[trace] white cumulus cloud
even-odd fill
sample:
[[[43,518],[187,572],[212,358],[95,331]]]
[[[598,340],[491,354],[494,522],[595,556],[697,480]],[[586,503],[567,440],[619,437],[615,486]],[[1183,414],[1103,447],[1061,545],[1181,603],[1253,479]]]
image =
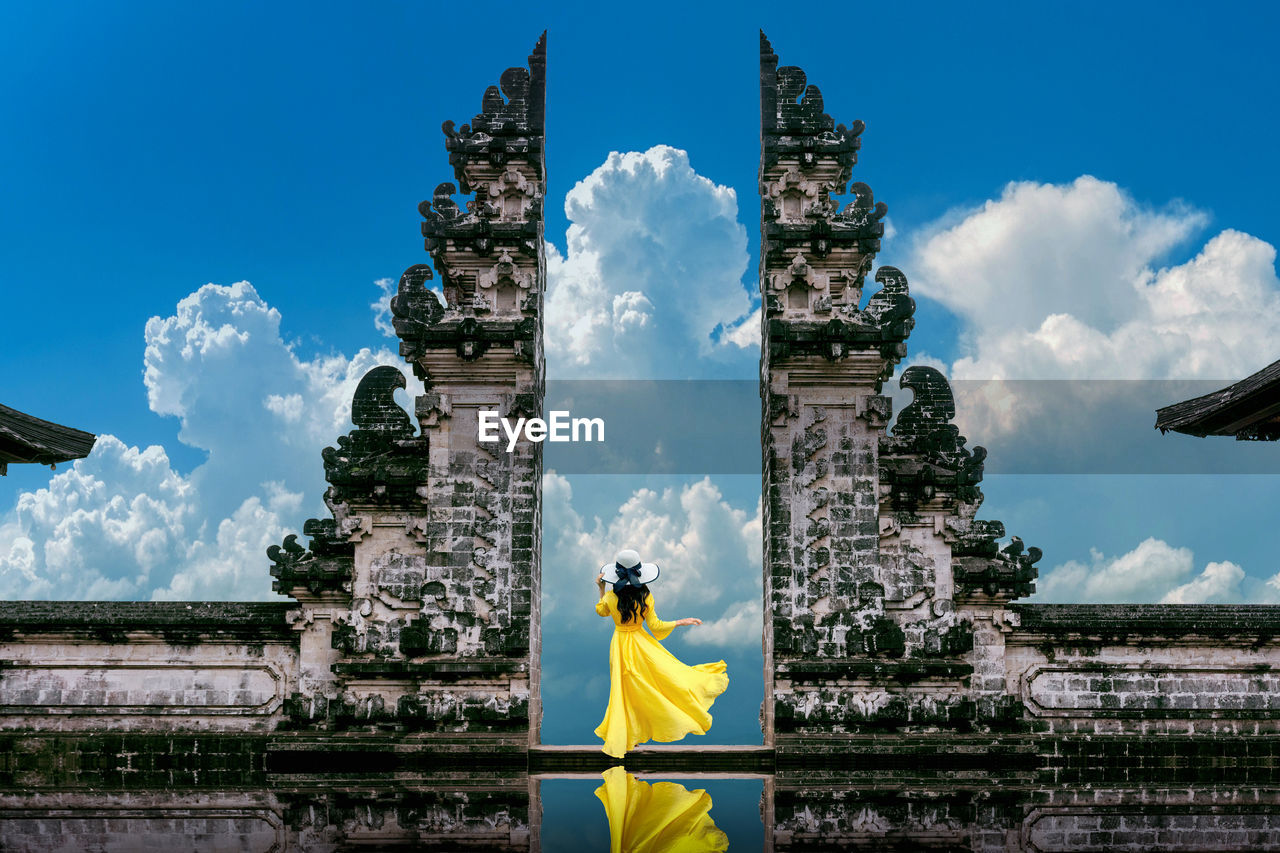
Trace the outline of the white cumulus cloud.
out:
[[[706,622],[689,633],[688,642],[694,645],[712,645],[733,648],[750,647],[761,642],[763,629],[762,600],[758,596],[754,599],[731,603],[720,618]]]
[[[970,442],[987,446],[997,460],[1003,448],[1018,458],[1052,457],[1061,463],[1098,458],[1098,441],[1110,443],[1108,429],[1131,429],[1124,416],[1133,412],[1133,385],[1106,382],[1010,383],[1002,380],[1237,380],[1261,368],[1277,356],[1259,343],[1280,339],[1280,290],[1274,246],[1239,230],[1223,229],[1197,246],[1193,241],[1209,225],[1208,215],[1176,200],[1159,209],[1138,202],[1116,184],[1085,175],[1065,185],[1015,182],[977,208],[954,211],[909,238],[912,291],[941,303],[960,319],[959,350],[949,366],[937,364],[952,380],[984,380],[957,386],[957,423]],[[1275,600],[1280,583],[1263,582],[1232,562],[1210,562],[1197,572],[1191,551],[1149,537],[1125,554],[1110,557],[1094,551],[1088,561],[1070,561],[1042,573],[1037,600],[1099,602],[1214,602]],[[1147,425],[1147,436],[1118,431],[1133,460],[1163,451]],[[1174,253],[1195,249],[1189,260],[1171,263]],[[1155,407],[1182,399],[1177,395],[1150,405],[1151,424]]]
[[[737,196],[732,188],[719,185],[694,171],[685,151],[661,144],[643,152],[611,153],[606,162],[569,190],[564,206],[569,220],[566,255],[549,243],[546,333],[549,374],[561,378],[687,378],[692,364],[701,372],[743,373],[751,370],[757,356],[759,316],[752,316],[754,287],[742,284],[748,265],[745,228],[738,220]]]
[[[952,212],[913,240],[913,291],[940,302],[962,319],[961,353],[949,370],[953,379],[1218,379],[1243,377],[1265,365],[1275,354],[1259,353],[1257,343],[1280,337],[1280,282],[1275,274],[1275,248],[1257,237],[1227,229],[1210,238],[1190,261],[1161,267],[1162,260],[1207,225],[1207,215],[1177,202],[1157,211],[1139,204],[1115,184],[1084,175],[1068,185],[1011,182],[1000,196],[975,210]]]
[[[258,599],[271,597],[266,547],[299,530],[307,515],[322,515],[323,469],[319,450],[350,429],[350,402],[356,383],[377,364],[404,365],[392,352],[363,349],[351,358],[336,353],[302,360],[280,336],[281,317],[246,281],[227,286],[207,284],[181,300],[171,316],[150,318],[145,327],[144,381],[152,411],[181,419],[180,440],[207,452],[207,460],[188,473],[175,472],[163,447],[136,448],[112,435],[100,435],[91,455],[52,477],[45,488],[21,494],[12,509],[0,517],[0,595],[9,598],[130,599]]]
[[[662,573],[652,588],[659,614],[666,619],[694,616],[704,619],[704,625],[687,629],[688,641],[729,646],[742,645],[745,636],[758,642],[761,634],[760,602],[762,579],[761,515],[759,501],[751,511],[730,505],[711,478],[659,490],[644,488],[633,491],[612,517],[587,516],[574,507],[572,486],[568,478],[550,471],[543,477],[544,523],[543,582],[543,617],[556,623],[558,630],[593,619],[597,591],[591,582],[601,566],[622,548],[635,548],[645,561],[657,563]]]
[[[1280,601],[1280,572],[1265,582],[1249,577],[1241,567],[1229,561],[1211,562],[1196,573],[1193,551],[1184,547],[1174,547],[1162,540],[1149,537],[1129,552],[1116,556],[1107,556],[1093,548],[1089,562],[1069,561],[1040,574],[1034,601],[1045,602],[1100,603],[1272,603]]]

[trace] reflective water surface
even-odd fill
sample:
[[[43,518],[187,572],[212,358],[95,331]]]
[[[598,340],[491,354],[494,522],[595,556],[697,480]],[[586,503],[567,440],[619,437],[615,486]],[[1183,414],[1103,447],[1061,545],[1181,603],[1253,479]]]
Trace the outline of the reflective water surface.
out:
[[[1280,850],[1280,787],[1271,783],[1271,768],[1257,767],[1247,774],[1217,767],[1220,785],[1211,781],[1215,768],[1152,768],[1121,785],[1066,780],[1068,784],[1047,784],[1042,774],[988,772],[918,775],[902,772],[798,770],[746,778],[693,774],[649,775],[615,767],[603,772],[540,777],[525,773],[456,768],[435,773],[321,777],[271,773],[260,788],[204,787],[199,781],[179,788],[50,788],[9,776],[0,797],[0,849],[23,851],[248,851],[410,849],[522,851],[657,851],[911,849],[994,851],[1155,850]]]

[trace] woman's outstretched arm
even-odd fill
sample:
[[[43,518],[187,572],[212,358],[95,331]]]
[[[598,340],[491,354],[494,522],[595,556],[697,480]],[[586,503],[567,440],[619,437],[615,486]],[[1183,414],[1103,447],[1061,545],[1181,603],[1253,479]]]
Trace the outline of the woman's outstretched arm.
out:
[[[599,616],[606,617],[609,615],[608,606],[604,599],[606,588],[603,578],[603,572],[596,577],[596,583],[599,593],[599,599],[595,607],[596,612]]]
[[[702,624],[701,619],[691,618],[684,618],[668,622],[660,619],[657,615],[653,602],[653,598],[651,594],[647,600],[646,623],[655,638],[661,640],[666,638],[676,626]]]

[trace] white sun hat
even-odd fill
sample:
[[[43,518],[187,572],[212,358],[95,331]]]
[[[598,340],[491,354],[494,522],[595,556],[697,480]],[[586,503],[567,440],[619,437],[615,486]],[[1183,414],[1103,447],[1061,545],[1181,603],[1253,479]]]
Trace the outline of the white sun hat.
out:
[[[642,562],[638,553],[631,549],[625,549],[618,552],[613,563],[603,565],[600,570],[604,581],[613,584],[616,591],[629,584],[636,585],[647,584],[658,578],[659,568],[656,564]]]

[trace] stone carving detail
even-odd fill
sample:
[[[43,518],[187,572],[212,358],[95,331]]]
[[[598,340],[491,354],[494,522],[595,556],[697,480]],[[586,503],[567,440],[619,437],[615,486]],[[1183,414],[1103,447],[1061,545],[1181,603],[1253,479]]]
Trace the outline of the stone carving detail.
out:
[[[770,275],[770,283],[774,290],[784,291],[796,284],[815,290],[821,290],[827,287],[829,277],[818,272],[806,262],[803,254],[797,253],[790,264],[780,273]]]
[[[896,268],[885,266],[877,271],[876,280],[882,287],[869,298],[864,310],[856,307],[862,291],[862,275],[845,268],[832,268],[830,264],[818,265],[804,255],[796,254],[780,271],[765,273],[773,291],[790,288],[786,300],[772,292],[765,292],[769,317],[764,325],[771,358],[781,360],[806,355],[820,355],[832,361],[844,358],[851,352],[873,350],[886,362],[879,379],[892,372],[893,364],[906,354],[905,341],[914,326],[914,300],[909,296],[906,278]],[[821,299],[809,299],[808,290],[834,290],[833,281],[841,282],[842,297],[837,316],[832,316],[833,300],[829,294]]]
[[[331,484],[328,495],[331,501],[343,503],[360,500],[384,503],[388,501],[417,502],[417,489],[424,483],[426,440],[413,434],[412,424],[407,414],[394,399],[394,390],[406,388],[407,383],[401,371],[394,367],[380,366],[369,371],[358,385],[353,397],[351,417],[357,428],[338,439],[337,448],[327,447],[322,452],[327,480]]]
[[[942,374],[934,368],[919,365],[906,368],[900,380],[900,387],[909,388],[915,393],[913,399],[901,412],[891,432],[902,452],[936,455],[940,458],[945,458],[958,452],[965,440],[958,436],[958,428],[949,422],[955,415],[954,399],[948,382]]]
[[[977,484],[981,481],[986,450],[980,446],[970,450],[965,447],[966,440],[951,421],[955,414],[954,400],[949,384],[943,375],[934,368],[917,365],[906,369],[900,379],[900,386],[913,390],[914,398],[900,413],[890,435],[881,441],[881,481],[890,491],[892,505],[896,508],[909,510],[931,501],[940,495],[950,495],[963,504],[981,501]]]
[[[779,221],[787,223],[802,223],[809,214],[823,215],[830,212],[829,199],[829,189],[812,180],[805,178],[798,169],[790,169],[779,178],[762,186],[761,190],[763,202],[770,204]]]
[[[545,35],[529,58],[529,68],[509,68],[484,95],[480,114],[457,129],[452,121],[444,123],[445,142],[456,181],[440,183],[429,200],[421,203],[422,233],[444,296],[444,307],[421,284],[431,277],[414,267],[407,271],[392,305],[396,331],[402,342],[401,353],[425,379],[424,359],[448,347],[464,360],[478,360],[494,349],[513,352],[530,366],[539,362],[543,276],[542,207],[545,180],[543,166],[543,108],[545,84]],[[473,198],[454,199],[459,190]]]
[[[488,185],[489,205],[496,210],[499,218],[505,221],[517,221],[536,218],[541,214],[540,207],[542,196],[541,190],[535,182],[531,181],[521,172],[515,169],[508,169]]]
[[[425,557],[417,554],[406,554],[393,551],[376,556],[370,563],[370,579],[375,589],[386,593],[402,602],[421,602],[428,582],[428,575]]]
[[[863,182],[855,182],[850,188],[855,198],[840,211],[839,220],[868,231],[875,230],[879,224],[879,236],[883,236],[883,226],[880,221],[887,215],[887,205],[882,202],[875,202],[871,187]]]
[[[482,298],[484,309],[506,314],[523,312],[525,305],[526,294],[534,284],[534,276],[532,272],[522,270],[509,253],[504,250],[496,263],[487,271],[480,274],[477,278],[477,287],[482,290],[492,290],[494,302],[490,302],[488,297]]]
[[[303,589],[314,595],[326,591],[349,591],[353,573],[354,544],[338,532],[335,519],[312,519],[303,523],[303,534],[312,538],[307,549],[297,543],[297,534],[287,534],[281,546],[272,545],[266,551],[273,564],[269,572],[275,579],[272,590],[290,596]]]
[[[865,323],[881,330],[888,339],[904,341],[914,326],[915,302],[910,296],[906,277],[896,267],[884,266],[876,272],[875,279],[882,288],[870,297],[866,308],[862,313]]]
[[[440,320],[444,313],[444,308],[436,294],[426,288],[425,283],[434,277],[429,265],[417,264],[408,268],[400,278],[396,294],[392,299],[390,305],[393,318],[393,327],[398,335],[402,337],[411,336],[415,330],[433,325]]]
[[[1028,674],[1024,681],[1024,700],[1036,716],[1139,717],[1173,713],[1177,716],[1254,717],[1280,715],[1280,676],[1248,667],[1175,668],[1165,669],[1136,665],[1124,666],[1089,664],[1079,666],[1043,667]]]
[[[529,58],[529,68],[508,68],[501,76],[499,86],[490,86],[483,95],[481,112],[469,124],[455,130],[453,121],[445,121],[443,126],[449,158],[464,192],[472,192],[472,167],[478,164],[500,168],[512,159],[541,162],[543,153],[543,126],[545,91],[546,36],[544,32]]]
[[[0,685],[0,715],[46,715],[54,708],[123,713],[182,714],[197,706],[206,715],[271,714],[279,707],[281,678],[271,666],[231,664],[196,666],[158,661],[136,664],[39,661],[28,665],[6,664],[4,678]]]
[[[908,639],[901,626],[886,613],[886,589],[879,572],[875,413],[879,378],[890,374],[910,330],[911,303],[903,277],[880,273],[881,290],[862,308],[863,278],[878,248],[884,225],[875,216],[845,217],[832,198],[844,192],[856,160],[863,125],[839,126],[824,112],[822,95],[798,67],[781,66],[762,34],[761,285],[765,309],[762,401],[764,408],[767,637],[774,667],[789,662],[861,658],[898,660],[908,653]],[[766,713],[792,717],[817,695],[808,687],[766,706]],[[825,387],[841,387],[842,393],[834,397]]]
[[[808,172],[822,161],[833,161],[844,170],[850,169],[857,163],[857,153],[861,145],[860,136],[865,128],[863,121],[854,121],[850,126],[836,125],[830,116],[825,114],[822,94],[817,86],[809,84],[803,70],[795,66],[778,67],[778,59],[765,35],[760,33],[762,79],[762,117],[765,133],[762,146],[762,160],[766,168],[774,166],[783,155],[796,157],[800,170]]]
[[[947,520],[948,531],[955,537],[952,546],[952,564],[957,597],[1008,601],[1030,595],[1035,591],[1034,582],[1038,574],[1035,564],[1042,558],[1042,550],[1036,547],[1025,547],[1023,541],[1015,536],[1002,549],[997,541],[1005,536],[1005,527],[1000,521],[981,521],[961,516]]]

